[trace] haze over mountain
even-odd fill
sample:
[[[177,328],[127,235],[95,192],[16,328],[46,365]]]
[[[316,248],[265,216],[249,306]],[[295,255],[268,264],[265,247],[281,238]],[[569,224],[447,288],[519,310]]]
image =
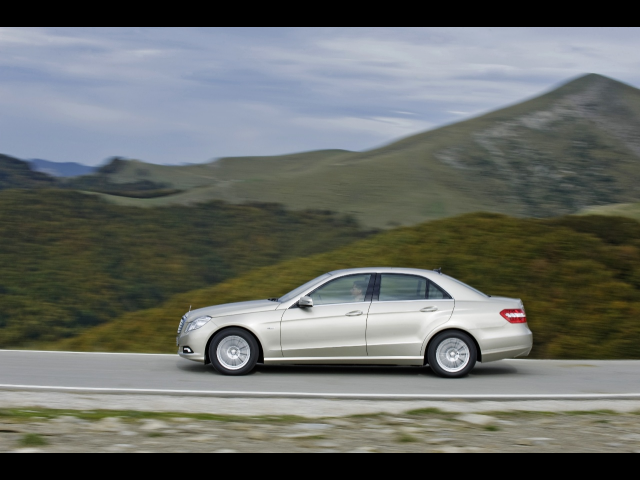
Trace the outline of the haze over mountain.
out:
[[[94,172],[96,168],[72,162],[55,162],[39,159],[34,159],[29,161],[33,170],[56,177],[72,177],[88,175]]]
[[[361,152],[329,150],[270,157],[225,158],[209,164],[177,167],[152,165],[137,161],[122,162],[102,175],[115,183],[153,182],[182,192],[152,199],[110,198],[115,202],[128,205],[147,206],[194,203],[218,198],[229,202],[264,201],[280,203],[292,209],[317,208],[352,214],[367,226],[388,227],[400,224],[409,224],[476,211],[490,211],[518,216],[541,217],[575,213],[587,207],[616,203],[631,203],[640,199],[640,90],[605,77],[593,74],[574,80],[547,94],[480,117],[409,137],[377,149]]]
[[[49,187],[55,186],[56,182],[54,178],[43,173],[33,171],[30,167],[28,163],[12,157],[0,154],[0,190],[15,188],[25,189]]]

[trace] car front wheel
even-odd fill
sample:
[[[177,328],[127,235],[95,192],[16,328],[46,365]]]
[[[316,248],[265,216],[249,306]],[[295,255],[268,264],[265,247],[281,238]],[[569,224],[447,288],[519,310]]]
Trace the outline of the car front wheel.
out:
[[[430,344],[427,359],[429,365],[436,375],[446,378],[460,378],[468,375],[475,366],[477,361],[477,348],[472,338],[463,332],[453,331],[451,332],[444,332],[436,336]]]
[[[231,375],[236,376],[248,374],[253,370],[258,360],[259,354],[259,347],[255,338],[249,333],[241,329],[228,329],[216,334],[211,342],[209,349],[209,357],[212,364],[216,371],[224,375]]]

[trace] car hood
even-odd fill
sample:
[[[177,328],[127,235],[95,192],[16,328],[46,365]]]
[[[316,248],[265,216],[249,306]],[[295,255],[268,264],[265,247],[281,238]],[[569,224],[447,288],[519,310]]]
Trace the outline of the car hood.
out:
[[[189,313],[187,321],[191,321],[204,316],[210,316],[214,318],[232,315],[236,315],[275,310],[280,304],[277,302],[266,300],[256,300],[258,301],[241,302],[207,307],[196,310]]]

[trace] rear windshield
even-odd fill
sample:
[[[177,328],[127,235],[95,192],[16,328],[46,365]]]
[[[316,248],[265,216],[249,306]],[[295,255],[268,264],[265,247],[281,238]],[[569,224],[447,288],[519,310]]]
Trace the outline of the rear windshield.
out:
[[[447,276],[447,278],[471,290],[481,295],[482,296],[489,298],[490,296],[466,284],[452,277]]]

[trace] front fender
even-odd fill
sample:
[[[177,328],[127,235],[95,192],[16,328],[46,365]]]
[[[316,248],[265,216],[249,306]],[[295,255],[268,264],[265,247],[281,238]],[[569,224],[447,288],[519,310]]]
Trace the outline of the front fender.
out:
[[[284,311],[275,310],[273,311],[261,312],[214,318],[212,321],[214,327],[208,337],[207,347],[212,338],[220,331],[229,328],[235,327],[244,329],[252,333],[261,344],[265,358],[278,358],[282,357],[280,332],[281,326],[281,321]]]

